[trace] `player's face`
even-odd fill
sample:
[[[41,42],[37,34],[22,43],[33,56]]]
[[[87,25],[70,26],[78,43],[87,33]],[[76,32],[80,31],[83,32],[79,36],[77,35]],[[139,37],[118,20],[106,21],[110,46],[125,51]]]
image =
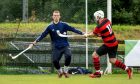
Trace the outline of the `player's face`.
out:
[[[95,18],[94,16],[94,20],[98,25],[99,23],[99,17],[97,15]]]
[[[60,18],[60,13],[56,13],[54,12],[52,17],[54,22],[59,22]]]

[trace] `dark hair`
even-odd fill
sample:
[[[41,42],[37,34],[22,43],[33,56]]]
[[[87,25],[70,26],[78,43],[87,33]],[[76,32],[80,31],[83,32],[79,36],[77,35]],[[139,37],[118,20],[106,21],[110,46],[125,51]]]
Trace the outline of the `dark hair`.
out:
[[[60,13],[60,11],[58,10],[54,10],[53,13]]]

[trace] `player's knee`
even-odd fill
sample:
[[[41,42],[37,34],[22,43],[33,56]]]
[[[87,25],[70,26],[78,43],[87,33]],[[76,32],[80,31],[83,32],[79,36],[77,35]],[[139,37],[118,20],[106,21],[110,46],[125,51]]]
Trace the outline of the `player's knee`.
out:
[[[114,64],[116,62],[116,58],[111,58],[109,59],[110,63]]]
[[[71,59],[71,54],[65,56],[67,60],[68,59]]]
[[[54,61],[53,59],[53,64],[58,64],[59,62],[59,61],[55,59]]]
[[[93,52],[92,57],[92,58],[96,58],[99,57],[97,53],[95,52]]]

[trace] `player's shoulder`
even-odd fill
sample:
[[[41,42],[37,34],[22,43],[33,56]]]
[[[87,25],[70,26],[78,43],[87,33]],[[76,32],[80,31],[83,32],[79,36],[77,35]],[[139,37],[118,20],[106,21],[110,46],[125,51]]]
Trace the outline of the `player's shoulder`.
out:
[[[47,25],[50,26],[54,25],[53,24],[53,22],[51,22]]]
[[[106,18],[105,17],[102,23],[106,23],[111,21],[110,20]]]
[[[70,25],[66,22],[60,21],[60,23],[66,25]]]
[[[102,23],[97,25],[97,28],[101,28],[103,26],[108,23],[109,24],[111,24],[109,19],[105,18],[104,18],[102,22]]]
[[[55,23],[51,22],[48,24],[48,28],[52,28],[54,24]]]
[[[45,26],[45,29],[49,29],[52,28],[53,22],[51,22]]]

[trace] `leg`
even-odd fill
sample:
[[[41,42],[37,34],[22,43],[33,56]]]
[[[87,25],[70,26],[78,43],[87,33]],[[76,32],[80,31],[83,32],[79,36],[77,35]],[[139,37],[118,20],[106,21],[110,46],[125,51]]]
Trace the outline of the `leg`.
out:
[[[71,62],[71,55],[72,57],[71,51],[69,46],[67,47],[66,47],[64,52],[65,58],[65,66],[69,66]]]
[[[68,68],[71,62],[71,54],[72,56],[71,51],[69,46],[67,47],[66,47],[64,52],[65,58],[64,73],[64,75],[67,79],[69,77],[68,72]]]
[[[58,48],[53,48],[52,54],[53,58],[53,64],[55,68],[56,68],[58,73],[58,77],[61,78],[63,74],[63,71],[61,67],[60,66],[59,62],[62,56],[61,50],[56,49]]]
[[[96,50],[98,51],[95,51],[92,55],[93,64],[96,71],[95,73],[90,75],[91,78],[97,78],[101,77],[100,68],[100,60],[99,56],[101,56],[107,53],[107,50],[105,46],[103,45]]]
[[[95,73],[91,74],[90,75],[91,78],[100,78],[101,77],[100,68],[100,60],[98,55],[95,51],[92,55],[93,64],[96,71]]]
[[[92,55],[92,56],[94,67],[96,71],[96,72],[100,71],[100,60],[99,56],[95,51]]]
[[[127,71],[127,73],[129,77],[130,80],[132,77],[132,69],[127,67],[126,65],[117,59],[115,58],[110,58],[110,62],[115,65],[115,66],[120,68],[126,71]]]
[[[115,65],[115,66],[120,68],[124,70],[127,68],[125,64],[115,58],[111,58],[109,59],[111,63]]]
[[[117,59],[116,58],[116,54],[118,46],[114,47],[109,49],[111,50],[108,52],[109,56],[109,59],[111,63],[115,65],[115,66],[127,71],[129,78],[130,79],[131,79],[132,73],[132,72],[131,68],[129,68],[123,63]]]

